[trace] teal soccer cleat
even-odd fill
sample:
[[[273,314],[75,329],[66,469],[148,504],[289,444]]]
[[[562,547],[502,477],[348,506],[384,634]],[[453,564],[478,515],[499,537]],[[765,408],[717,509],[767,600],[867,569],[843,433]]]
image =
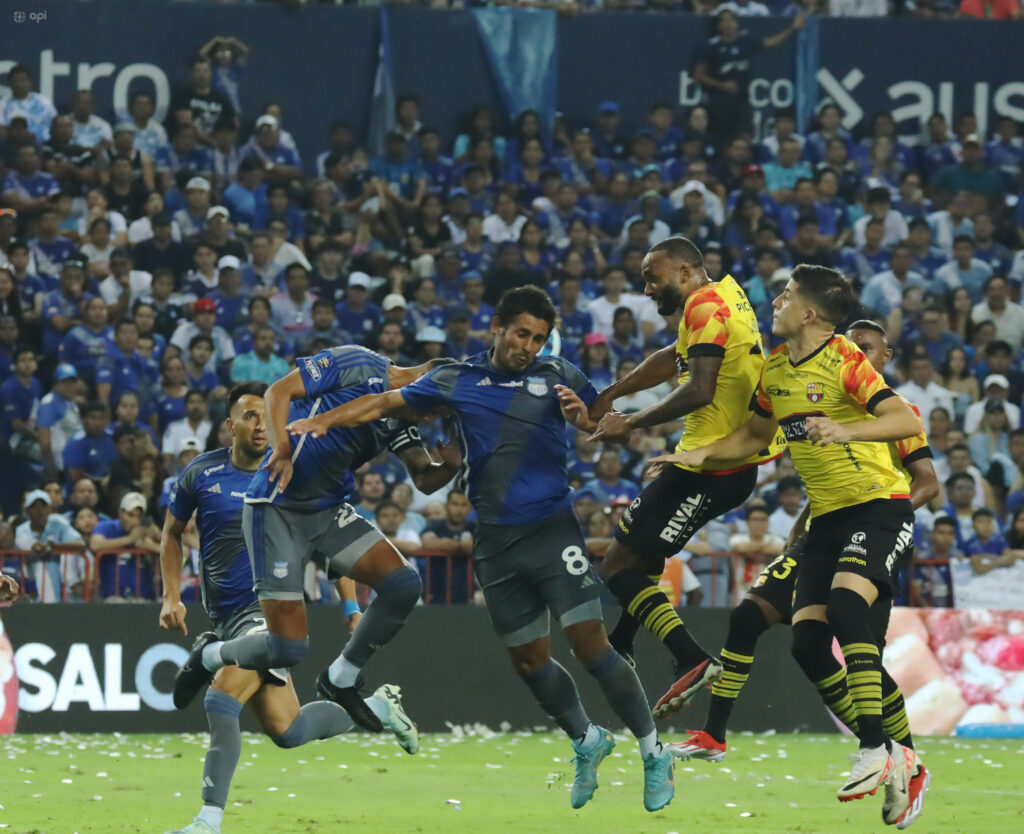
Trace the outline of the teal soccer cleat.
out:
[[[673,757],[669,750],[663,747],[660,755],[652,754],[644,759],[644,806],[647,811],[654,812],[666,807],[671,801],[674,795],[674,766]]]
[[[165,832],[165,834],[219,834],[218,830],[196,816],[193,821],[183,828]]]
[[[573,760],[576,767],[576,774],[571,793],[571,806],[576,809],[582,808],[592,797],[597,787],[597,770],[603,759],[611,753],[616,745],[610,731],[595,725],[600,737],[591,745],[573,742],[572,746],[576,755]]]

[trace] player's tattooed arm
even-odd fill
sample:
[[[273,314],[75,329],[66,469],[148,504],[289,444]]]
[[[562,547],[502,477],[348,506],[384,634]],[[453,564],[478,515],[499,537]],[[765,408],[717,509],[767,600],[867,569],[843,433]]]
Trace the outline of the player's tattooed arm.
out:
[[[689,379],[658,403],[628,417],[612,412],[603,417],[591,439],[596,442],[603,439],[624,440],[633,429],[655,426],[677,419],[711,403],[714,399],[722,357],[711,355],[692,356],[689,361]]]
[[[183,560],[183,551],[181,539],[187,524],[177,519],[169,510],[165,517],[160,546],[160,567],[163,586],[163,602],[159,617],[160,628],[172,630],[179,629],[187,636],[186,609],[180,598],[180,583]]]
[[[749,421],[728,435],[706,446],[691,450],[658,456],[651,459],[651,463],[676,463],[688,466],[700,466],[709,460],[717,460],[728,461],[746,458],[770,446],[778,428],[778,423],[772,418],[753,412]]]

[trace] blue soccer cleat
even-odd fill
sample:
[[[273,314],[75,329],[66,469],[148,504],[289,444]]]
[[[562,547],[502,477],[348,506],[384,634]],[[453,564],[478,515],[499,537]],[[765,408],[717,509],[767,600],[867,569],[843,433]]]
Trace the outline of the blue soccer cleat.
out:
[[[647,811],[654,812],[666,807],[671,801],[674,795],[674,762],[673,757],[669,750],[663,747],[660,754],[652,754],[646,757],[643,762],[644,770],[644,806]]]
[[[582,808],[592,797],[598,786],[597,779],[597,770],[603,759],[611,753],[615,746],[615,742],[610,731],[594,725],[600,736],[594,743],[587,745],[580,742],[573,742],[572,746],[576,755],[573,760],[576,768],[576,773],[571,793],[571,806],[576,809]]]

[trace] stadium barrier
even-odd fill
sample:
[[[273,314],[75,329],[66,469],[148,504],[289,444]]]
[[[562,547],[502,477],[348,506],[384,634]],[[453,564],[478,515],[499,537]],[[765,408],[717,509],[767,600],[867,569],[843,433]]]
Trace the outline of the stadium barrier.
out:
[[[62,550],[58,547],[51,550],[44,558],[27,551],[8,549],[0,550],[0,565],[4,573],[16,579],[23,592],[35,593],[39,600],[50,602],[89,602],[91,594],[93,561],[87,552]]]
[[[170,694],[175,671],[186,658],[195,635],[207,628],[207,616],[199,605],[187,605],[188,635],[158,628],[159,604],[91,606],[86,616],[80,606],[15,604],[3,611],[3,625],[13,645],[19,688],[18,732],[169,732],[206,731],[201,696],[185,711],[173,711]],[[375,656],[365,671],[371,687],[387,681],[401,684],[406,706],[424,731],[445,731],[451,725],[484,724],[495,729],[507,725],[517,729],[551,725],[515,674],[482,606],[432,605],[418,607],[395,640]],[[789,629],[773,629],[758,642],[758,656],[766,661],[755,664],[746,692],[735,708],[735,729],[828,732],[834,729],[816,694],[789,655]],[[310,654],[292,673],[301,701],[315,699],[315,676],[335,658],[347,639],[347,625],[340,606],[309,606]],[[669,655],[654,638],[643,631],[636,640],[637,670],[652,701],[674,681]],[[619,727],[596,684],[571,655],[557,626],[552,635],[552,652],[572,671],[593,720]],[[728,628],[728,610],[693,609],[686,613],[686,624],[703,646],[718,649]],[[681,733],[702,717],[709,696],[702,693],[685,715],[665,725],[667,734]],[[5,679],[9,657],[0,650],[0,681]],[[613,623],[619,612],[617,605],[606,610],[606,620]],[[257,725],[243,713],[245,729],[258,731]]]

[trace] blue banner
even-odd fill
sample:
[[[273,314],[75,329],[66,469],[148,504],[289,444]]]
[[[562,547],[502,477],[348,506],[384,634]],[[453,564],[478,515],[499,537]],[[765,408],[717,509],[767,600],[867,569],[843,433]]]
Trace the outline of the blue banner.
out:
[[[556,14],[553,10],[530,9],[512,10],[505,8],[473,9],[474,18],[484,46],[489,65],[501,91],[506,114],[511,121],[527,109],[537,110],[543,125],[552,129],[556,110],[557,80],[557,37]]]

